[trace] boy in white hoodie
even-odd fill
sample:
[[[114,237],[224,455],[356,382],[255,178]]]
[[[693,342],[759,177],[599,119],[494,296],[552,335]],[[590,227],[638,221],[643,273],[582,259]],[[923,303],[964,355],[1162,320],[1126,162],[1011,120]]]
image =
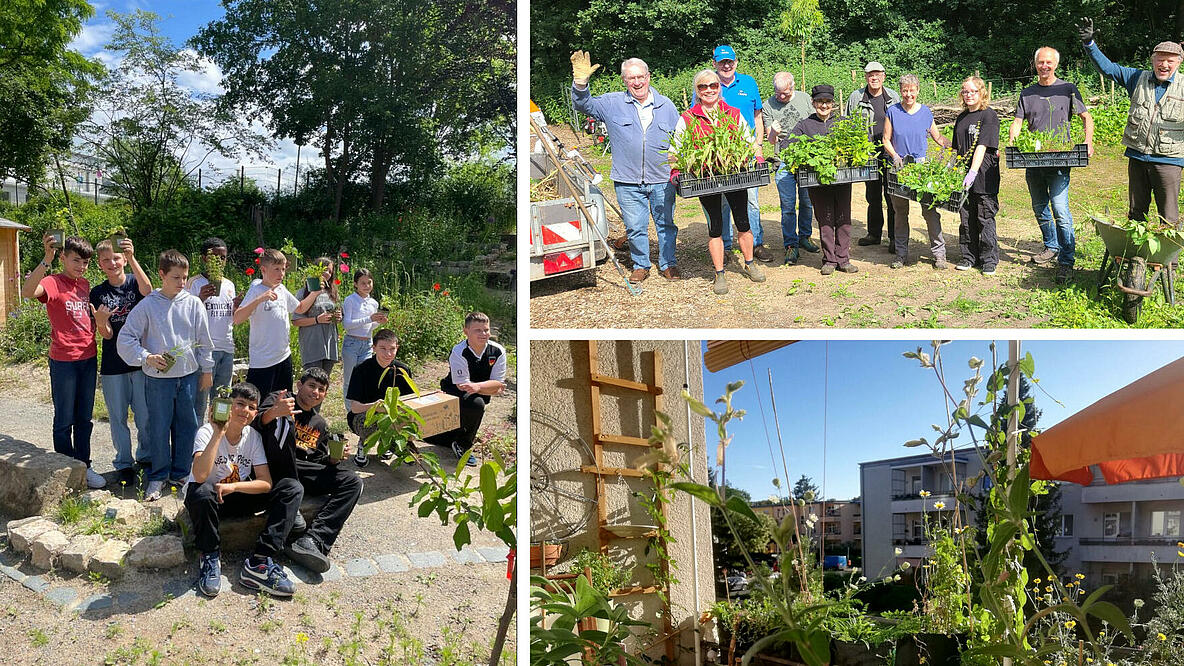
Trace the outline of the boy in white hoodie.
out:
[[[158,270],[163,285],[133,308],[117,338],[119,356],[130,365],[140,365],[145,376],[145,395],[149,413],[151,460],[145,499],[151,501],[160,498],[166,480],[182,486],[190,473],[193,456],[192,452],[198,421],[194,405],[197,392],[211,388],[213,367],[212,344],[205,308],[201,300],[184,289],[189,267],[188,259],[178,251],[169,249],[159,255]]]

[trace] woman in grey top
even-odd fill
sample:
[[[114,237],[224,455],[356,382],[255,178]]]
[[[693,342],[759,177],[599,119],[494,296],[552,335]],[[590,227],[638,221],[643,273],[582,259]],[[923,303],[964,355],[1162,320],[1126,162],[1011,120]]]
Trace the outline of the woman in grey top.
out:
[[[333,367],[340,359],[337,322],[341,320],[341,313],[338,303],[338,287],[335,283],[335,264],[331,258],[322,256],[314,262],[326,267],[321,277],[323,285],[327,287],[316,299],[306,313],[292,315],[293,324],[298,327],[298,336],[302,367],[307,368],[315,366],[322,369],[331,376]],[[307,286],[303,286],[297,293],[297,298],[302,299],[308,294]]]

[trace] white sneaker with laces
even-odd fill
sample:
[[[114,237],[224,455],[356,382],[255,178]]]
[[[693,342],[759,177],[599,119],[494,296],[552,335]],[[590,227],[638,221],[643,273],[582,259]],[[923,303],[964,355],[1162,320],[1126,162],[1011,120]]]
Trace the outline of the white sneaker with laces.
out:
[[[161,498],[164,485],[164,481],[149,481],[145,492],[144,501],[155,501]]]
[[[86,480],[88,488],[95,489],[104,488],[107,484],[106,479],[89,467],[86,470]]]

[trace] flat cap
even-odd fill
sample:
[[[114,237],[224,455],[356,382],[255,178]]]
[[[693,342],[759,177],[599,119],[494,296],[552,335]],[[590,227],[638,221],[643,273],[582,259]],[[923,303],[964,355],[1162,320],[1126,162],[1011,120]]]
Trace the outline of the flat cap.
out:
[[[1180,43],[1172,41],[1165,41],[1156,45],[1152,52],[1172,54],[1173,55],[1184,57],[1184,48],[1181,47]]]

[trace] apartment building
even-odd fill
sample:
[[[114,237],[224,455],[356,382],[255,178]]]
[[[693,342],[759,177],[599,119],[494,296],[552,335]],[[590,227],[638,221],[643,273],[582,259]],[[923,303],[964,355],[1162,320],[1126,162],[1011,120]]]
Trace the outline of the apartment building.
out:
[[[853,542],[858,549],[862,542],[862,506],[858,498],[852,500],[817,502],[808,503],[799,512],[799,527],[804,530],[810,514],[818,517],[814,530],[828,545]],[[766,500],[751,503],[752,510],[769,515],[779,524],[791,510],[788,502]]]

